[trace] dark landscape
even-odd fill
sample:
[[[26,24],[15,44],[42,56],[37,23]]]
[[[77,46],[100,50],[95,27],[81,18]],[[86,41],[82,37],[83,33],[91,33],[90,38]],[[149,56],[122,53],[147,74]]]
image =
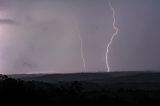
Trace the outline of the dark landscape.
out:
[[[64,74],[27,74],[7,75],[9,76],[1,75],[0,78],[0,95],[1,104],[8,105],[15,104],[17,105],[23,103],[23,105],[32,105],[45,106],[45,105],[62,106],[66,105],[75,106],[89,105],[96,106],[106,106],[108,103],[110,106],[119,105],[144,105],[146,104],[151,105],[155,105],[160,104],[160,72],[150,72],[144,71],[146,72],[122,72],[100,73],[86,73]]]

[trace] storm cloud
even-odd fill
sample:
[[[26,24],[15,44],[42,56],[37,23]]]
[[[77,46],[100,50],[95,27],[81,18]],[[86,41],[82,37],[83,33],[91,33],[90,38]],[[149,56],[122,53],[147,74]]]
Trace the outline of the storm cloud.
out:
[[[106,43],[108,43],[111,36],[114,32],[112,25],[113,21],[112,12],[109,7],[107,0],[0,0],[0,73],[63,73],[80,72],[84,71],[81,56],[81,49],[79,35],[81,35],[83,42],[83,47],[86,64],[87,72],[106,71],[105,64]],[[160,23],[159,0],[110,0],[116,12],[116,24],[119,28],[118,36],[114,40],[110,49],[109,58],[109,62],[111,67],[111,71],[121,71],[144,70],[160,70],[160,57],[159,59],[160,49],[159,45],[160,39]]]

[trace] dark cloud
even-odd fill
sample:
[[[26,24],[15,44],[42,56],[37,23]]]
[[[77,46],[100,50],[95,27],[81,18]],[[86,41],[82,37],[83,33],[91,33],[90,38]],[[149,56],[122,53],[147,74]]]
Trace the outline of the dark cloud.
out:
[[[16,25],[18,23],[14,20],[10,19],[0,19],[0,24],[7,24],[12,25]]]

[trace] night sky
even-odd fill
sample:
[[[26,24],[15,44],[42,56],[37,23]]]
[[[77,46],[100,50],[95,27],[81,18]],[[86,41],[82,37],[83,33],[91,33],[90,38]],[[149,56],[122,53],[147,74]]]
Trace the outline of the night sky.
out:
[[[105,61],[106,44],[108,43],[112,35],[115,31],[112,26],[113,22],[112,12],[110,8],[107,0],[0,0],[0,73],[10,74],[31,73],[61,73],[84,72],[81,55],[81,42],[78,36],[81,36],[83,45],[83,53],[86,64],[87,72],[107,71]],[[131,71],[154,70],[160,70],[160,0],[110,0],[113,7],[115,9],[116,25],[119,29],[118,35],[115,37],[109,50],[109,63],[112,72],[117,71]]]

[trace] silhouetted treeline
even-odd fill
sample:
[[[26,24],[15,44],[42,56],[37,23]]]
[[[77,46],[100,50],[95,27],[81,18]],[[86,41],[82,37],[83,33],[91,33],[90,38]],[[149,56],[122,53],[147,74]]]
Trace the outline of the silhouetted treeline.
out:
[[[2,106],[9,105],[18,105],[25,106],[23,105],[30,106],[34,105],[37,106],[44,106],[48,105],[53,106],[81,106],[85,105],[92,106],[105,106],[126,105],[130,106],[141,105],[156,105],[160,104],[160,90],[146,90],[126,89],[122,88],[118,89],[109,89],[105,88],[99,89],[89,89],[91,90],[86,89],[83,85],[84,82],[72,81],[74,82],[63,82],[65,83],[59,85],[57,84],[50,84],[41,82],[29,81],[25,81],[17,79],[8,78],[7,76],[0,75],[0,104],[2,104]]]

